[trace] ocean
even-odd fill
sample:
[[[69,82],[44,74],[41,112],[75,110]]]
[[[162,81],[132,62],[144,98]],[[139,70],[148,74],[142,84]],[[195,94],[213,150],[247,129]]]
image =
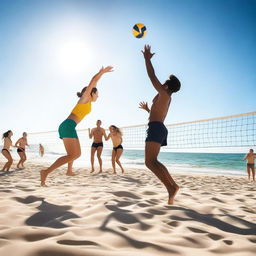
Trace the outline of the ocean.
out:
[[[207,174],[230,175],[247,175],[246,168],[246,161],[243,161],[245,154],[237,153],[195,153],[177,152],[179,153],[171,152],[160,152],[158,159],[165,165],[171,173],[200,173]],[[56,160],[59,157],[65,154],[64,148],[61,143],[57,146],[48,144],[45,148],[45,154],[42,158],[39,155],[38,145],[31,145],[27,150],[28,159],[49,164]],[[136,149],[125,149],[120,159],[124,168],[146,168],[144,161],[144,150]],[[74,162],[74,167],[84,168],[86,169],[90,168],[90,147],[82,147],[82,156]],[[111,158],[112,150],[109,148],[104,148],[102,155],[103,164],[103,168],[111,168]],[[95,153],[95,163],[96,171],[98,168],[98,161]],[[13,154],[17,155],[16,151],[15,149]]]

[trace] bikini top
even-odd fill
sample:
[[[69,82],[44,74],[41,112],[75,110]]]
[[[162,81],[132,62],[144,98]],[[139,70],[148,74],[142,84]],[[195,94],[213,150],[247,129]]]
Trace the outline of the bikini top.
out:
[[[85,116],[91,112],[91,101],[87,102],[89,103],[81,104],[76,104],[76,105],[73,109],[71,113],[77,116],[80,120],[81,121]]]

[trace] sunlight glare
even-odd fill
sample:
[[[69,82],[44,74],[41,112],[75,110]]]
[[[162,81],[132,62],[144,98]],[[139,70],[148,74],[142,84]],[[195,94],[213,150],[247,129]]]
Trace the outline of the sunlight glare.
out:
[[[90,56],[91,58],[90,50],[88,46],[85,42],[78,40],[71,40],[63,42],[63,44],[59,46],[57,53],[58,53],[57,57],[58,63],[59,68],[63,71],[66,72],[78,72],[85,69],[86,67],[90,62]]]

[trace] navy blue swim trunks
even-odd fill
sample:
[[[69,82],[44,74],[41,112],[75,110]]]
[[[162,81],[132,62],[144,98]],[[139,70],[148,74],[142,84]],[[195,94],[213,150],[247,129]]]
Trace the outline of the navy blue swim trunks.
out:
[[[93,142],[91,147],[96,147],[94,148],[103,147],[103,143],[102,142],[98,143]]]
[[[117,151],[117,149],[123,149],[123,146],[121,144],[116,147],[113,147],[113,150]]]
[[[156,142],[161,144],[161,146],[165,146],[167,145],[167,141],[168,131],[164,124],[162,122],[154,121],[153,122],[149,122],[148,125],[147,133],[146,142]]]

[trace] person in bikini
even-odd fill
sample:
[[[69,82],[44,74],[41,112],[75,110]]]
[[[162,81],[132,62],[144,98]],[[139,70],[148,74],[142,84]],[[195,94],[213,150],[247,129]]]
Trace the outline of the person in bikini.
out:
[[[248,154],[245,156],[243,160],[247,160],[247,167],[248,179],[250,182],[250,177],[252,172],[252,178],[255,183],[255,163],[254,161],[256,157],[256,154],[254,154],[254,150],[252,149],[250,149]]]
[[[42,158],[44,154],[44,148],[42,144],[39,144],[39,154]]]
[[[161,146],[167,146],[167,139],[168,131],[163,122],[164,122],[166,116],[171,102],[171,98],[172,94],[180,90],[180,81],[172,74],[165,83],[161,84],[155,74],[153,66],[151,62],[151,59],[155,53],[151,53],[151,48],[149,45],[145,45],[143,53],[147,72],[153,86],[157,90],[157,95],[153,98],[151,109],[148,107],[147,103],[143,102],[139,103],[139,108],[143,109],[149,113],[149,120],[146,139],[145,144],[145,164],[158,178],[165,186],[168,192],[169,196],[168,200],[168,204],[173,204],[174,198],[178,191],[179,187],[173,179],[169,173],[167,169],[163,164],[159,162],[157,158],[160,151]]]
[[[94,166],[94,157],[96,150],[97,152],[97,157],[99,162],[100,168],[99,174],[100,173],[102,173],[102,161],[101,156],[103,148],[103,143],[102,141],[103,135],[106,141],[107,137],[105,131],[101,126],[102,123],[101,120],[97,120],[96,125],[98,127],[96,127],[91,130],[90,131],[90,127],[88,131],[89,133],[89,138],[92,139],[93,137],[93,142],[91,148],[91,173],[93,173],[95,171]]]
[[[24,132],[22,137],[15,143],[15,147],[17,147],[17,153],[19,154],[20,158],[20,160],[17,165],[17,168],[20,168],[20,165],[23,169],[24,167],[24,165],[23,165],[27,158],[26,156],[25,149],[26,146],[30,146],[27,143],[27,134],[28,133]]]
[[[10,147],[12,146],[12,142],[11,137],[13,134],[11,130],[9,130],[3,134],[2,139],[4,140],[4,144],[2,149],[1,152],[4,157],[8,160],[3,167],[1,171],[9,171],[13,162],[13,159],[10,153]]]
[[[98,73],[94,75],[90,82],[88,86],[83,88],[82,91],[77,93],[77,96],[80,98],[68,117],[60,125],[58,130],[59,136],[63,141],[67,153],[68,154],[59,158],[48,168],[40,171],[41,179],[41,186],[46,186],[45,182],[48,175],[57,168],[67,163],[68,163],[68,169],[66,175],[71,176],[75,175],[72,170],[73,162],[76,159],[81,156],[81,149],[79,140],[75,129],[78,123],[87,115],[91,112],[91,103],[96,101],[98,97],[97,83],[103,74],[113,71],[111,66],[107,66],[106,68],[102,67]]]
[[[115,163],[117,163],[120,167],[122,171],[123,174],[124,172],[124,170],[121,164],[120,159],[121,156],[123,152],[122,141],[122,133],[119,128],[114,125],[112,125],[108,128],[110,132],[106,139],[107,141],[110,137],[111,138],[113,145],[112,156],[112,160],[113,174],[116,174],[116,170]]]

